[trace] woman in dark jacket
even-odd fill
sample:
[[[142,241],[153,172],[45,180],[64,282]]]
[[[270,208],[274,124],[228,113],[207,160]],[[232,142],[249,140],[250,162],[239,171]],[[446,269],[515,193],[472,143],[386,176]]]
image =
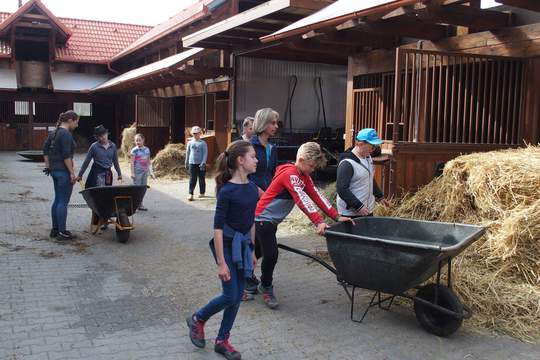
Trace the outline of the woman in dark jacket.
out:
[[[274,175],[277,165],[277,153],[275,145],[269,143],[269,138],[275,136],[278,128],[278,124],[279,114],[271,108],[263,108],[256,112],[253,126],[253,130],[256,135],[251,138],[251,142],[256,152],[258,163],[256,172],[250,175],[250,180],[256,184],[259,188],[260,192],[264,192],[270,184]]]
[[[275,173],[277,165],[277,151],[275,146],[269,142],[270,138],[277,134],[279,114],[271,108],[264,108],[257,111],[255,115],[255,119],[253,125],[253,130],[256,135],[251,138],[251,143],[255,150],[258,162],[256,172],[249,175],[249,179],[258,186],[259,196],[264,193],[270,184]],[[250,278],[246,279],[245,290],[242,300],[249,300],[253,299],[253,294],[257,294],[257,288],[259,281],[254,275]],[[262,256],[261,252],[255,240],[255,252],[257,259]]]
[[[75,237],[70,231],[66,230],[67,208],[73,189],[73,185],[76,180],[74,172],[73,156],[76,145],[73,139],[72,132],[77,128],[79,120],[78,114],[71,110],[60,114],[56,129],[55,131],[50,133],[44,144],[43,150],[44,154],[45,166],[44,173],[51,176],[53,180],[55,197],[51,208],[52,228],[49,236],[64,240],[70,240]]]

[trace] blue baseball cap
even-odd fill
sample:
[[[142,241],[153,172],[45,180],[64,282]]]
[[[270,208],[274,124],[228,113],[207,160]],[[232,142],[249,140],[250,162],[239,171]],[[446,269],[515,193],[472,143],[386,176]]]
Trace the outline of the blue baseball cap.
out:
[[[361,130],[357,133],[356,139],[357,141],[361,141],[366,142],[373,145],[379,145],[383,143],[383,141],[379,138],[375,129],[371,128],[365,128]]]

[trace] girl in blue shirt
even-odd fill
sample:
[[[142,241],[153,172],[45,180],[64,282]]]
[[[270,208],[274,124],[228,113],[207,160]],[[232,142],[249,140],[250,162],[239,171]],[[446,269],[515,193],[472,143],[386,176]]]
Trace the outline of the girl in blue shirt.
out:
[[[187,318],[190,339],[194,345],[201,348],[205,347],[204,325],[208,318],[223,310],[223,317],[215,344],[214,350],[228,359],[240,360],[242,356],[232,346],[229,342],[229,335],[238,311],[244,288],[245,279],[251,277],[256,261],[253,251],[253,241],[255,233],[254,218],[255,209],[258,199],[258,189],[256,185],[249,181],[248,176],[256,171],[257,161],[255,150],[249,142],[239,140],[230,144],[226,151],[217,158],[218,172],[215,178],[216,182],[217,202],[214,220],[214,237],[210,244],[217,266],[218,275],[222,283],[223,293],[212,300],[206,305]]]

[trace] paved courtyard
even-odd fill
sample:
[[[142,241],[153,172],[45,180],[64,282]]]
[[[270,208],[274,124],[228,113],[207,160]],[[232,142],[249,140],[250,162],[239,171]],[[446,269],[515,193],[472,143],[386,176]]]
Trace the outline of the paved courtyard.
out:
[[[69,209],[68,228],[76,232],[80,239],[71,243],[60,243],[48,239],[50,202],[52,195],[52,181],[40,173],[42,164],[23,161],[12,152],[3,152],[0,158],[0,359],[45,359],[219,359],[210,346],[202,350],[194,348],[188,340],[184,317],[219,292],[219,284],[207,244],[212,232],[212,198],[190,203],[185,202],[185,182],[158,181],[152,183],[145,202],[150,211],[135,215],[136,228],[127,244],[116,243],[112,228],[95,237],[88,232],[90,216],[89,208],[73,207]],[[260,298],[242,305],[233,332],[232,342],[246,359],[470,359],[540,359],[540,346],[473,331],[466,326],[449,339],[442,339],[423,332],[410,309],[396,306],[389,312],[372,310],[362,325],[349,321],[349,303],[332,274],[321,267],[295,255],[281,252],[276,274],[276,293],[282,305],[276,312],[265,308]],[[323,239],[315,236],[291,236],[280,239],[284,243],[311,250],[323,247]],[[215,337],[220,317],[209,320],[207,338]],[[84,203],[76,185],[72,204]],[[360,306],[368,301],[369,293],[361,293]]]

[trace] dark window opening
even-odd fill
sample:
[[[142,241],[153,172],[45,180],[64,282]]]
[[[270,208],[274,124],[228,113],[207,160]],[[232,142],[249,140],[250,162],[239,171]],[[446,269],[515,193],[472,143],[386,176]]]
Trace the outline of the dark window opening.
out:
[[[49,59],[49,47],[47,42],[37,42],[22,40],[16,40],[15,44],[15,48],[16,60],[21,61],[38,61],[47,62]]]

